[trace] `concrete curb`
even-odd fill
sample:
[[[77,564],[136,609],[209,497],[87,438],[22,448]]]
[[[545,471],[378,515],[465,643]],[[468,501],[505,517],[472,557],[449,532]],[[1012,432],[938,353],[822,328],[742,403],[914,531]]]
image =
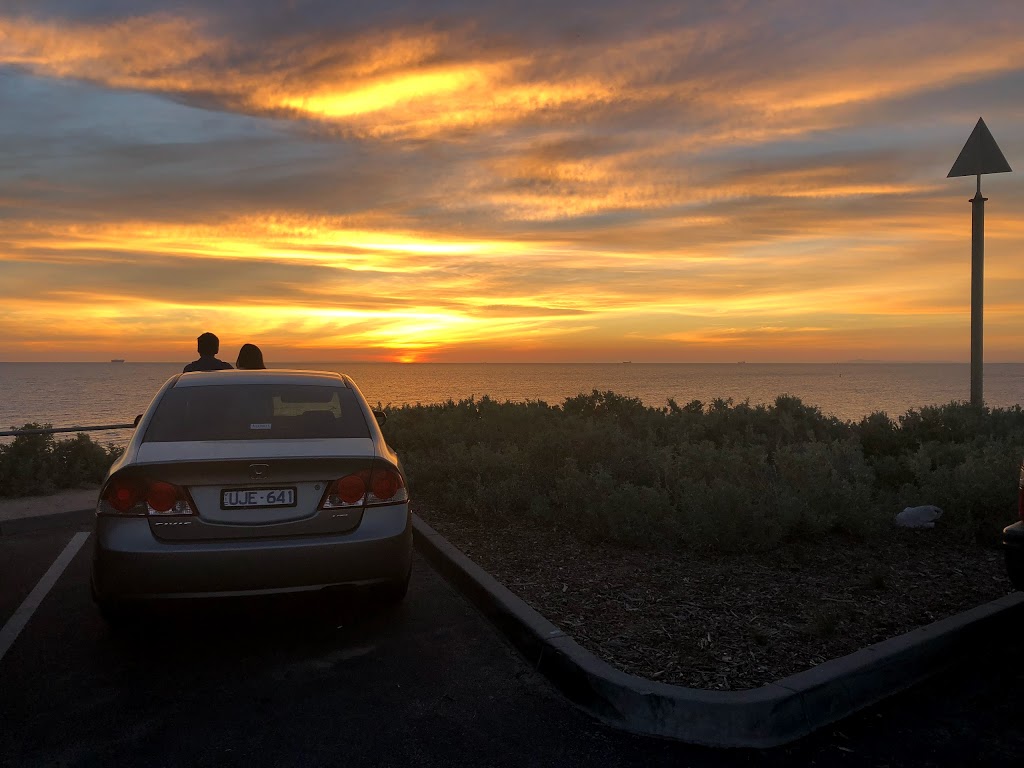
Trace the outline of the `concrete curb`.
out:
[[[60,512],[0,520],[0,537],[73,525],[78,526],[91,524],[95,517],[95,508]]]
[[[414,543],[431,564],[462,591],[510,639],[515,646],[573,702],[607,724],[639,734],[660,736],[708,746],[765,748],[789,743],[926,678],[1024,621],[1024,593],[1013,594],[756,689],[729,692],[695,689],[655,682],[620,671],[593,655],[493,578],[414,514]]]

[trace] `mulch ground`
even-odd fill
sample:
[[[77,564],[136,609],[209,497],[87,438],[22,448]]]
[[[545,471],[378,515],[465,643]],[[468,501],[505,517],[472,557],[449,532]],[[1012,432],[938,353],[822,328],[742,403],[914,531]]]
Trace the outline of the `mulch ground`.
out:
[[[582,542],[564,532],[525,527],[498,529],[420,508],[416,511],[449,541],[587,649],[623,671],[654,680],[703,689],[736,690],[757,687],[1011,593],[1000,551],[951,541],[940,528],[919,531],[894,528],[888,540],[870,543],[829,539],[764,554],[725,554],[692,551],[658,552]]]

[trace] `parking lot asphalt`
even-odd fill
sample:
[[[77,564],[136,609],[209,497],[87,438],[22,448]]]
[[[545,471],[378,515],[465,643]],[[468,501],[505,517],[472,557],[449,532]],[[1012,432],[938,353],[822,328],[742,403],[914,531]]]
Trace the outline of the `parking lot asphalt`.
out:
[[[792,745],[772,750],[713,750],[618,732],[594,721],[576,709],[531,668],[481,615],[417,555],[410,594],[398,609],[380,609],[352,596],[181,604],[147,614],[137,625],[115,633],[99,618],[88,597],[89,540],[56,581],[0,663],[0,766],[193,765],[496,766],[792,766],[796,765],[905,766],[1019,765],[1024,752],[1024,673],[1016,662],[1020,637],[994,638],[992,652]],[[68,527],[0,538],[0,627],[5,625],[79,529]]]

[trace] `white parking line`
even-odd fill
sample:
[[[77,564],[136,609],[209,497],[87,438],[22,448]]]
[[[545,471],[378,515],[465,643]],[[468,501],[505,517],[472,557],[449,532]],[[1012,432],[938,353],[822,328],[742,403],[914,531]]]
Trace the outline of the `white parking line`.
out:
[[[3,658],[42,601],[53,586],[89,536],[89,532],[77,532],[72,538],[47,571],[0,631],[0,661]]]

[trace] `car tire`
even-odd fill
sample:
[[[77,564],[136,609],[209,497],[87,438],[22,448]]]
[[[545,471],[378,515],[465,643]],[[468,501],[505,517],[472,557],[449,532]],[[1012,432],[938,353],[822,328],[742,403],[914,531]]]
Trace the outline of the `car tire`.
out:
[[[386,583],[378,586],[375,591],[377,599],[382,603],[388,605],[397,605],[401,603],[407,595],[411,574],[411,568],[402,581]]]

